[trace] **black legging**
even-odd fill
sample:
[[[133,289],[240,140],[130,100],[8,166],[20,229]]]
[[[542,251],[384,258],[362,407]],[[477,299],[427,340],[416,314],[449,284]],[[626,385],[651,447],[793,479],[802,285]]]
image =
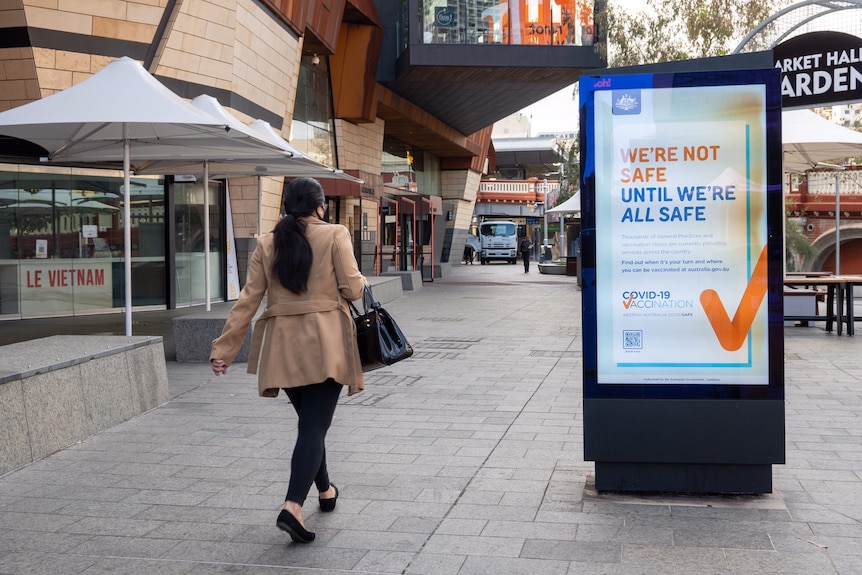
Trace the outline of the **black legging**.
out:
[[[343,386],[330,378],[322,383],[287,389],[285,391],[298,415],[298,433],[291,461],[291,472],[288,489],[285,501],[291,501],[302,505],[313,482],[321,493],[330,488],[325,452],[325,437],[332,421],[338,398]]]

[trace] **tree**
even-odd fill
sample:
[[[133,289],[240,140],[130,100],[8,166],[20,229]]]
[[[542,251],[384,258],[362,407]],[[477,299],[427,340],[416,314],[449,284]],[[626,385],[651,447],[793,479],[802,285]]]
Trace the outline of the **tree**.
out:
[[[725,55],[731,51],[742,37],[788,1],[781,0],[646,0],[644,8],[636,13],[632,13],[617,5],[611,0],[604,15],[605,21],[599,25],[607,30],[608,66],[617,67]]]
[[[618,67],[725,55],[731,52],[746,34],[768,18],[774,12],[789,4],[789,0],[645,0],[645,8],[633,14],[618,6],[611,0],[604,15],[605,21],[599,23],[607,32],[607,55],[609,67]],[[787,270],[797,269],[806,258],[810,258],[814,251],[803,231],[799,220],[785,216],[785,237]]]
[[[579,143],[577,139],[557,142],[557,153],[562,159],[559,171],[559,195],[556,204],[558,205],[572,197],[579,188],[580,171],[579,156]]]
[[[788,211],[785,214],[785,259],[787,271],[802,271],[804,261],[810,258],[817,252],[810,243],[804,233],[802,223],[799,218],[791,218]]]

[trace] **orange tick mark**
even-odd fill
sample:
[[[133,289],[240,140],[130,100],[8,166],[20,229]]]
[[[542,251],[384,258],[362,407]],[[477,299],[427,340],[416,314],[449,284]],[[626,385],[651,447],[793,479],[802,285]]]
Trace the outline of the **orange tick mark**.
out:
[[[764,297],[767,291],[767,246],[764,246],[733,319],[730,319],[718,293],[711,289],[703,291],[700,297],[701,304],[722,347],[729,351],[736,351],[741,347],[745,340]]]

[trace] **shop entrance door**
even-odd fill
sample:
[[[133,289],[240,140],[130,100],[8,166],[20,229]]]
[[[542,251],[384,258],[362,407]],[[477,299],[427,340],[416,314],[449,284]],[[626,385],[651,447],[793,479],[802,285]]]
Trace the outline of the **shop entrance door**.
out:
[[[210,257],[210,288],[212,301],[224,301],[225,285],[225,276],[223,247],[223,206],[220,182],[210,182],[208,187],[210,210],[210,245],[206,250],[204,244],[204,187],[202,182],[175,182],[173,186],[174,198],[174,250],[172,255],[174,259],[175,297],[176,307],[205,304],[205,257]]]

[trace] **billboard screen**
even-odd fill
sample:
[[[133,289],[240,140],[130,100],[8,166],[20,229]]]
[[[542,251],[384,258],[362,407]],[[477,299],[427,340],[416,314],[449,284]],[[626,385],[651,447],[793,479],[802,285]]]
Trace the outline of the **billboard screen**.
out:
[[[582,78],[580,84],[582,157],[585,390],[596,396],[704,397],[715,393],[766,397],[781,368],[782,235],[779,72],[775,70],[637,75]]]

